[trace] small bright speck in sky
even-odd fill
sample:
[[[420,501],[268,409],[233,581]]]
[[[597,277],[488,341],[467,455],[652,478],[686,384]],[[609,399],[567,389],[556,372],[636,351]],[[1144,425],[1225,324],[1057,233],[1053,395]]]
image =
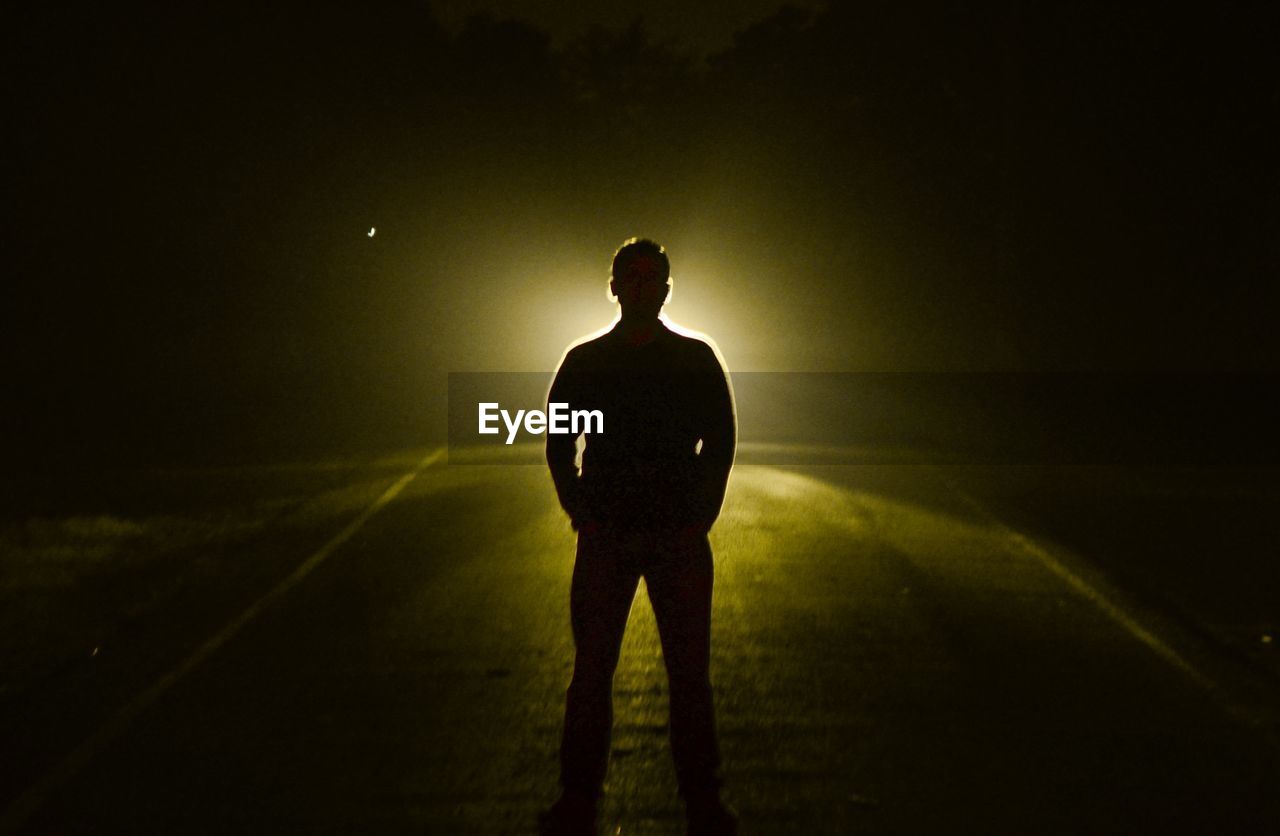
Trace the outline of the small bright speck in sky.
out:
[[[375,236],[376,231],[376,227],[371,227],[366,235],[371,238]]]

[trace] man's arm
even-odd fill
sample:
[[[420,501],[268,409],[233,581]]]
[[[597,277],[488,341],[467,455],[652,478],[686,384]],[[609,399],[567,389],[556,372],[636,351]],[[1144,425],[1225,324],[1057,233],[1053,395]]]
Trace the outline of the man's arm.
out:
[[[576,436],[565,433],[557,434],[548,432],[546,436],[545,455],[560,504],[570,518],[572,526],[576,530],[581,522],[582,506],[578,469],[575,464],[576,452]],[[570,356],[566,356],[554,380],[548,396],[548,413],[550,403],[572,403],[576,402]]]
[[[709,530],[719,515],[725,495],[729,475],[736,452],[736,423],[733,400],[726,375],[713,351],[708,346],[706,352],[709,360],[704,397],[704,428],[701,434],[702,446],[699,454],[700,474],[697,499],[699,516]]]

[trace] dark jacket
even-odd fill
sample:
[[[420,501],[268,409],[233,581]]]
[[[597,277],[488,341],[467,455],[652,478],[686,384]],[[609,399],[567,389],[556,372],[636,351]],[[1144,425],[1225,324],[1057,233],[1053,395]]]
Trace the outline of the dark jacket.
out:
[[[643,345],[630,345],[619,337],[618,329],[570,349],[559,368],[547,399],[549,403],[568,403],[571,410],[599,410],[603,415],[603,433],[586,433],[580,474],[575,464],[575,436],[547,434],[546,455],[560,501],[576,527],[589,520],[621,529],[667,529],[693,524],[709,528],[719,514],[736,447],[733,401],[724,370],[708,343],[675,333],[661,324],[655,339]]]

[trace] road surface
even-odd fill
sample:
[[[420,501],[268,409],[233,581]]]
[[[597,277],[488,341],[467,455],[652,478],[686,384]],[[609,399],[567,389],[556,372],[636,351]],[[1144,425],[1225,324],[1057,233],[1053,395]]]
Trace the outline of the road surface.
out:
[[[1072,558],[998,521],[933,467],[784,468],[740,466],[733,473],[725,513],[711,536],[716,555],[712,670],[729,800],[741,811],[744,833],[925,834],[1280,833],[1280,758],[1256,715],[1141,612],[1132,612]],[[347,510],[304,533],[262,533],[224,559],[241,566],[196,605],[142,630],[109,673],[56,677],[8,707],[3,833],[527,833],[556,790],[556,749],[572,651],[566,604],[574,541],[541,467],[460,465],[418,456],[353,482]],[[601,832],[679,834],[682,821],[666,739],[664,677],[654,623],[640,587],[615,684],[615,742]]]

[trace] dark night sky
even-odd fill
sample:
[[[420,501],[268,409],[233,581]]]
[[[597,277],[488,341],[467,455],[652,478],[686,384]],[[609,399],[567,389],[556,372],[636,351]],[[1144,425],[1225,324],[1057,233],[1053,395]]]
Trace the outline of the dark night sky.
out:
[[[535,4],[517,0],[445,0],[430,4],[447,28],[461,27],[469,16],[480,14],[523,19],[548,32],[557,47],[584,35],[593,27],[623,29],[639,17],[662,39],[677,42],[700,54],[722,51],[732,45],[734,33],[775,13],[783,4],[776,0],[740,0],[722,3],[690,3],[683,0],[614,0],[610,2],[583,3],[572,0],[544,0]],[[819,0],[809,0],[793,4],[806,9],[825,9],[828,4]]]
[[[715,335],[735,370],[1276,369],[1275,282],[1280,254],[1278,15],[1262,4],[1215,4],[1184,10],[1083,3],[1047,9],[1011,0],[967,9],[939,3],[833,3],[825,8],[743,4],[735,14],[678,16],[675,4],[619,4],[573,19],[566,5],[544,4],[530,22],[469,14],[473,8],[518,15],[519,4],[375,2],[341,10],[296,3],[189,8],[29,3],[5,30],[12,282],[4,330],[18,409],[12,443],[40,450],[134,449],[167,432],[178,440],[272,439],[303,415],[317,434],[343,428],[422,430],[440,399],[446,370],[550,370],[566,342],[609,321],[603,285],[611,248],[630,234],[654,235],[669,246],[677,279],[672,318]]]

